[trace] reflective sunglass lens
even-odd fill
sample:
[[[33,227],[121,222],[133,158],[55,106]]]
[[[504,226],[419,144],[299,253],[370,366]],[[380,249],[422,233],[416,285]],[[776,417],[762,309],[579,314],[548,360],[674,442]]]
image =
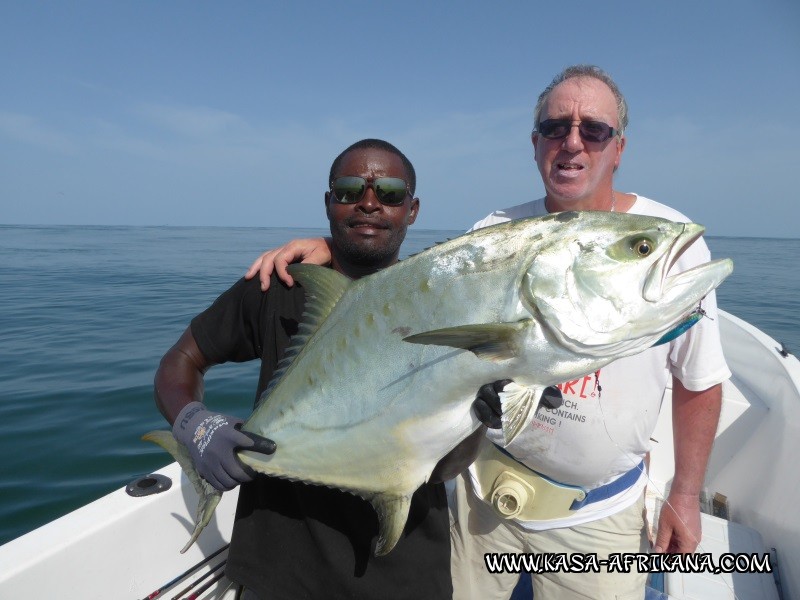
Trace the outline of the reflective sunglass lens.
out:
[[[367,187],[372,187],[378,200],[383,204],[396,206],[402,204],[408,192],[406,183],[403,179],[387,177],[377,179],[370,185],[364,178],[353,176],[346,176],[335,179],[331,186],[331,190],[337,202],[345,204],[353,204],[359,202],[363,197]]]
[[[374,183],[374,190],[380,202],[389,205],[398,205],[403,202],[407,194],[406,183],[402,179],[396,178],[377,178]]]
[[[355,203],[359,201],[363,195],[366,186],[366,182],[363,178],[357,177],[340,177],[333,182],[332,191],[338,202],[343,203]]]

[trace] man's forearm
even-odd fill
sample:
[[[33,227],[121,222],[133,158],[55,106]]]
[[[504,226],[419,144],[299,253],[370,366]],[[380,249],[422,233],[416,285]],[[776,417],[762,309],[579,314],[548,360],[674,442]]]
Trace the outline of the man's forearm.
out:
[[[154,396],[157,407],[171,425],[180,411],[189,403],[195,401],[202,402],[204,393],[204,373],[210,366],[205,359],[196,344],[188,328],[175,345],[165,354],[160,363],[154,379]]]
[[[693,495],[699,495],[702,488],[708,461],[714,441],[719,419],[722,397],[720,384],[699,392],[687,390],[678,379],[673,378],[673,429],[675,468],[675,474],[670,493]]]
[[[465,470],[476,458],[487,429],[486,425],[482,425],[474,432],[460,443],[436,464],[429,480],[432,483],[438,483],[452,479]]]

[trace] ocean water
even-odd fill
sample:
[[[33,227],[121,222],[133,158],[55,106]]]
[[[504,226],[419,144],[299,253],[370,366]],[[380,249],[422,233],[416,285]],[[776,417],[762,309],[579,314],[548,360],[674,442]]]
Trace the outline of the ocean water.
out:
[[[139,439],[144,432],[167,426],[152,401],[152,379],[161,356],[175,342],[192,318],[232,284],[260,252],[292,238],[326,234],[324,230],[267,228],[75,227],[0,226],[0,505],[0,545],[170,462],[164,451]],[[718,291],[720,307],[752,323],[796,352],[800,347],[800,288],[796,266],[800,260],[800,239],[710,238],[708,242],[715,257],[733,257],[736,271]],[[211,370],[207,376],[206,401],[216,409],[247,417],[254,399],[258,365],[254,362],[242,365],[225,365]],[[406,255],[461,233],[457,231],[411,230],[403,248]]]

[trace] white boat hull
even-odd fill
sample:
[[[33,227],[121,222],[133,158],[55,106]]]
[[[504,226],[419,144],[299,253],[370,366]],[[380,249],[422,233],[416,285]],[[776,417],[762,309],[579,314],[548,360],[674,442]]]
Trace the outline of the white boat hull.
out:
[[[129,497],[124,488],[0,547],[0,598],[74,598],[83,600],[142,599],[228,543],[238,492],[225,493],[213,519],[196,543],[184,556],[178,552],[190,536],[197,497],[175,462],[158,472],[174,482],[169,491],[142,498]],[[725,384],[722,415],[705,487],[728,497],[732,520],[761,535],[765,549],[776,548],[781,573],[783,600],[800,599],[800,520],[796,508],[800,486],[800,363],[793,355],[783,359],[777,352],[778,342],[748,324],[722,311],[719,315],[724,348],[734,378]],[[668,390],[654,437],[656,441],[651,457],[650,511],[655,512],[655,502],[668,487],[673,473],[670,397]],[[670,598],[714,600],[724,598],[778,598],[774,589],[752,597],[748,591],[763,584],[749,579],[711,577],[703,595],[692,595],[691,589],[698,581],[673,577],[666,582]],[[191,581],[209,571],[224,558],[225,552],[189,578],[172,586],[165,596],[171,598]],[[200,597],[233,599],[234,593],[224,578]],[[699,552],[712,545],[712,531],[739,529],[710,520]]]
[[[174,484],[168,491],[145,497],[130,497],[123,488],[0,547],[0,598],[6,600],[36,598],[74,598],[83,600],[136,599],[145,598],[161,586],[228,543],[239,490],[225,493],[212,521],[196,544],[184,554],[178,553],[191,534],[198,499],[196,493],[175,462],[156,473],[169,477]],[[218,561],[212,561],[191,577],[173,586],[170,597],[216,565]],[[233,598],[233,591],[223,594],[227,579],[211,587],[203,598]]]
[[[760,551],[776,550],[784,600],[800,599],[800,518],[797,508],[800,489],[800,362],[795,356],[782,357],[779,353],[780,344],[748,323],[720,310],[720,326],[725,356],[733,375],[723,386],[723,405],[717,433],[705,480],[705,488],[709,494],[720,493],[728,499],[730,520],[760,533],[764,544]],[[667,391],[655,433],[650,465],[651,489],[651,501],[665,493],[671,482],[674,466],[672,439],[671,390]],[[770,595],[755,596],[735,593],[735,586],[722,583],[719,595],[709,596],[709,600],[719,598],[759,599],[774,597]],[[748,577],[727,577],[728,581],[746,588]],[[725,579],[717,575],[709,578],[721,582]],[[702,598],[676,594],[676,598]],[[698,552],[705,551],[702,539]]]

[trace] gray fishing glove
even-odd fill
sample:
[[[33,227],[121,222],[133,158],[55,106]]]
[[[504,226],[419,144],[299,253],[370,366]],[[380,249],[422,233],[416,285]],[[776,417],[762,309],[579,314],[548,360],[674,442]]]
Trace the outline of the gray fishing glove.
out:
[[[502,429],[502,408],[499,394],[503,391],[506,385],[514,381],[510,379],[505,379],[486,384],[480,387],[472,406],[478,419],[491,429]],[[553,409],[558,408],[563,402],[563,398],[559,389],[553,385],[544,389],[538,405]]]
[[[255,475],[254,471],[239,461],[235,451],[243,449],[269,454],[274,453],[276,445],[273,441],[251,433],[239,431],[243,421],[237,418],[209,411],[203,403],[191,402],[180,411],[173,425],[173,436],[188,449],[196,469],[203,478],[219,491],[227,491],[242,483],[252,481]]]

